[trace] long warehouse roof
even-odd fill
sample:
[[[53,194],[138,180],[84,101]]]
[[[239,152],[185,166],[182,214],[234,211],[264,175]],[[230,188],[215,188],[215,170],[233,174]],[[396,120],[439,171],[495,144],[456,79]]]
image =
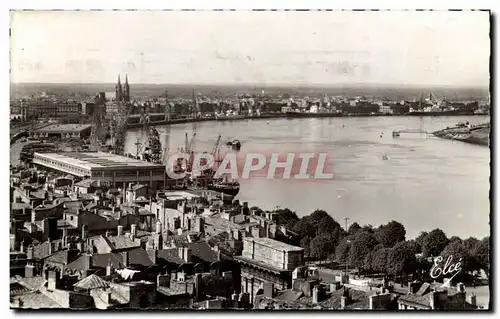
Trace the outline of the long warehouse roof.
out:
[[[123,156],[101,152],[87,152],[83,153],[75,152],[65,152],[63,153],[36,153],[36,155],[52,160],[76,166],[87,169],[104,168],[131,168],[135,167],[142,168],[157,168],[164,167],[163,165],[147,162]]]

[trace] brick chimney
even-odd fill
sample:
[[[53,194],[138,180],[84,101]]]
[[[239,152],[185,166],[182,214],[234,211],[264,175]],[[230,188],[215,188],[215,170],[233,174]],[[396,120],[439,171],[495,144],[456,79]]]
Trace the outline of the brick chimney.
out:
[[[85,240],[87,237],[87,225],[82,225],[82,232],[81,236],[82,240]]]
[[[123,255],[123,263],[125,267],[128,267],[129,265],[129,259],[128,252],[126,251],[122,253]]]
[[[136,224],[132,224],[131,227],[131,239],[134,240],[135,240],[135,239],[137,235],[137,226]]]
[[[476,301],[476,295],[473,293],[471,293],[471,294],[467,296],[467,302],[469,303],[473,306],[477,306]]]
[[[27,249],[27,259],[29,259],[29,260],[34,258],[33,249],[32,245],[31,247],[30,245]]]

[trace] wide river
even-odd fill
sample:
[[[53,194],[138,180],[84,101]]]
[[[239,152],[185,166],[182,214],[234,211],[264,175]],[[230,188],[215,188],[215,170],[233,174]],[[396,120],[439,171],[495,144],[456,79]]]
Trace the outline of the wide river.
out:
[[[393,139],[392,130],[413,129],[433,131],[454,125],[458,122],[484,123],[489,121],[489,117],[372,117],[248,120],[192,123],[157,127],[164,143],[167,130],[169,148],[171,152],[184,145],[185,133],[196,132],[195,150],[211,152],[218,135],[222,134],[223,152],[230,151],[225,144],[228,140],[238,139],[243,143],[238,158],[249,152],[259,152],[267,154],[274,152],[285,153],[305,151],[329,153],[325,167],[327,171],[333,171],[335,177],[329,181],[268,180],[263,176],[240,180],[241,190],[237,197],[241,201],[248,201],[250,206],[258,206],[264,209],[289,208],[301,216],[308,214],[317,209],[324,209],[343,225],[345,216],[349,218],[349,223],[357,222],[361,225],[370,224],[376,226],[394,220],[401,222],[406,228],[408,237],[416,237],[420,232],[440,228],[446,232],[449,237],[455,235],[465,238],[469,236],[482,237],[490,234],[489,216],[490,212],[489,194],[490,160],[490,151],[488,147],[474,145],[431,137],[421,134],[403,134]],[[137,139],[145,141],[148,136],[138,128],[128,132],[126,140],[126,152],[135,153]]]

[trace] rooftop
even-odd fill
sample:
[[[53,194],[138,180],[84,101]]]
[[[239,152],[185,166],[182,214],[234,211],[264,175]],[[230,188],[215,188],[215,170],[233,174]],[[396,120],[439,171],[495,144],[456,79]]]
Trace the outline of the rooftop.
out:
[[[38,129],[34,132],[43,133],[76,133],[91,128],[91,124],[53,124]]]
[[[84,153],[74,152],[64,152],[62,153],[35,153],[35,155],[51,160],[57,161],[76,166],[84,169],[115,168],[134,168],[138,167],[145,168],[161,168],[163,165],[156,164],[109,153],[99,152],[88,152]]]
[[[268,238],[251,238],[247,237],[243,239],[246,241],[253,241],[258,244],[262,245],[281,251],[301,251],[304,249],[303,248],[291,245],[275,240]]]

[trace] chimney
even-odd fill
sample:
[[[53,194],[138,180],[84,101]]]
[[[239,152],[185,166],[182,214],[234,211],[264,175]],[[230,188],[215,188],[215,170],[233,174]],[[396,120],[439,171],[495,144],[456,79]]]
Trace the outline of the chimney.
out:
[[[87,225],[82,225],[82,232],[81,236],[84,241],[87,237]]]
[[[111,275],[113,272],[113,268],[111,264],[112,263],[108,263],[107,267],[106,268],[106,276],[111,276]]]
[[[162,230],[162,224],[160,220],[158,219],[156,223],[156,234],[161,234]]]
[[[255,242],[256,241],[252,240],[252,259],[256,258],[255,257]]]
[[[20,252],[23,253],[24,253],[24,240],[22,240],[20,244]]]
[[[57,286],[58,278],[59,277],[56,271],[49,271],[48,274],[48,279],[47,290],[52,291],[56,290]]]
[[[62,238],[62,243],[63,247],[67,247],[68,243],[67,238],[67,228],[63,228],[62,233],[63,231]]]
[[[117,236],[122,236],[123,234],[123,227],[122,225],[118,225],[117,228]]]
[[[31,246],[30,245],[27,249],[27,259],[31,260],[32,259],[34,258],[33,253],[33,247]]]
[[[52,244],[50,240],[50,239],[49,237],[47,241],[48,243],[48,254],[51,255],[52,253]]]
[[[438,292],[434,290],[429,294],[430,301],[429,299],[429,304],[431,308],[432,309],[436,309],[438,300]]]
[[[25,267],[25,277],[28,278],[34,277],[35,274],[33,273],[35,272],[34,265],[30,262],[28,262]]]
[[[473,306],[477,306],[476,303],[476,295],[473,293],[471,293],[467,298],[467,302],[471,304]]]
[[[108,230],[106,230],[105,235],[105,237],[110,237],[110,231]]]
[[[341,296],[340,309],[345,309],[345,308],[347,304],[347,297],[343,296]]]
[[[313,289],[312,303],[315,304],[317,304],[319,301],[319,291],[318,286],[315,286]]]
[[[465,291],[465,287],[463,283],[458,283],[457,286],[457,292],[464,293]]]
[[[125,267],[128,267],[129,266],[128,261],[129,261],[128,258],[128,252],[126,251],[124,252],[123,253],[123,263]]]
[[[131,239],[134,240],[135,240],[135,239],[137,235],[137,226],[136,224],[132,224],[131,227]]]
[[[92,268],[92,261],[91,259],[92,255],[86,253],[86,254],[83,255],[84,261],[85,267],[84,265],[84,270],[86,271]]]

